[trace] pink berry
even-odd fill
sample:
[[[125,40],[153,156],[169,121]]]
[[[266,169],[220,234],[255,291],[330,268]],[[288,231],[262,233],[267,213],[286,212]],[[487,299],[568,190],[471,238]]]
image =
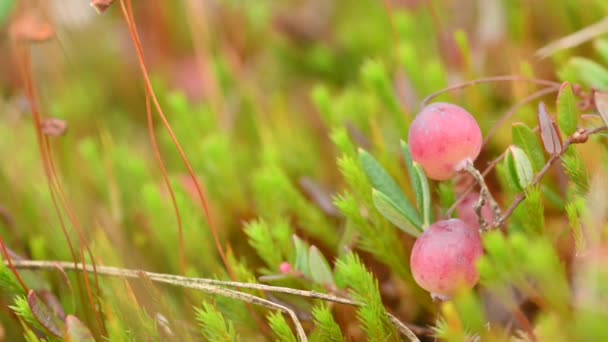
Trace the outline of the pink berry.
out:
[[[449,298],[462,288],[472,288],[477,282],[479,278],[475,263],[483,254],[483,246],[478,230],[469,227],[462,221],[458,219],[450,219],[436,222],[432,225],[417,239],[412,250],[410,260],[412,274],[417,284],[424,289],[428,291],[435,297]]]
[[[461,220],[468,226],[474,229],[480,229],[480,227],[478,219],[474,209],[474,206],[479,198],[480,194],[476,192],[471,192],[463,198],[463,200],[457,205],[458,217]],[[493,212],[487,200],[481,210],[481,216],[488,222],[493,222]]]
[[[284,262],[279,265],[279,269],[280,273],[284,274],[288,274],[292,273],[293,269],[290,263],[288,262]]]
[[[429,178],[436,180],[446,180],[451,178],[463,168],[465,161],[473,162],[478,156],[481,150],[482,138],[481,130],[474,117],[463,108],[449,103],[434,103],[424,108],[415,118],[410,128],[408,141],[413,160],[420,164]]]

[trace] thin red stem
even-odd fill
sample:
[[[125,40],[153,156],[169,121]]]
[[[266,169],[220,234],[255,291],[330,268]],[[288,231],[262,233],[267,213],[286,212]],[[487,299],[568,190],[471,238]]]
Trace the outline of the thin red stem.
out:
[[[227,271],[232,279],[235,278],[228,261],[220,241],[219,236],[210,212],[209,205],[193,169],[169,123],[160,105],[154,90],[152,86],[144,59],[143,48],[138,34],[133,15],[131,1],[129,0],[121,0],[120,2],[123,15],[129,29],[131,37],[135,47],[138,60],[146,87],[150,94],[153,103],[164,125],[179,153],[181,158],[187,169],[194,183],[197,193],[202,205],[213,236],[216,247],[225,266]]]

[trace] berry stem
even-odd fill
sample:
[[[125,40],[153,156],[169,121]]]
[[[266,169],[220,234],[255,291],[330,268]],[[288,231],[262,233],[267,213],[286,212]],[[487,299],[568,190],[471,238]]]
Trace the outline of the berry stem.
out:
[[[560,83],[548,80],[541,79],[529,78],[523,76],[515,75],[503,75],[501,76],[497,76],[481,78],[465,82],[452,85],[447,87],[432,94],[428,96],[422,101],[421,106],[423,108],[427,106],[430,101],[444,93],[462,89],[472,86],[485,83],[506,82],[511,82],[516,81],[527,82],[550,87],[560,86]]]
[[[464,170],[466,171],[476,180],[480,187],[480,194],[479,198],[474,207],[475,212],[478,218],[480,226],[480,230],[483,232],[489,229],[489,223],[482,217],[481,210],[484,204],[488,201],[490,205],[493,212],[493,222],[492,226],[496,226],[495,222],[496,223],[500,221],[501,215],[501,210],[498,204],[493,197],[486,184],[483,175],[476,169],[474,165],[471,161],[467,160],[464,165]]]

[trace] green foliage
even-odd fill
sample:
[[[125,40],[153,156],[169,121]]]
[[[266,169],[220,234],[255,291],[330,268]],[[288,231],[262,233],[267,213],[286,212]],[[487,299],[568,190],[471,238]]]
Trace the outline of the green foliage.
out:
[[[263,220],[249,222],[245,228],[245,232],[249,238],[249,243],[255,250],[265,263],[269,270],[276,270],[280,263],[289,259],[293,252],[293,249],[290,240],[293,230],[286,222],[281,221],[271,226]]]
[[[565,208],[567,215],[570,229],[571,229],[574,240],[576,253],[580,256],[586,249],[586,243],[582,228],[581,220],[581,216],[584,209],[584,200],[581,198],[577,198],[575,197],[572,201],[566,204]]]
[[[415,237],[421,236],[421,231],[414,227],[412,225],[410,221],[408,221],[407,217],[399,208],[394,202],[383,193],[375,189],[372,189],[372,197],[375,207],[384,217],[403,231]]]
[[[431,206],[431,198],[428,179],[422,167],[418,164],[413,162],[408,145],[403,139],[400,143],[401,150],[404,157],[410,178],[410,184],[412,185],[416,198],[416,202],[419,213],[420,212],[423,219],[423,230],[433,222],[433,214]]]
[[[587,169],[576,148],[571,147],[564,155],[561,159],[564,170],[569,177],[569,183],[573,185],[570,189],[573,194],[578,195],[583,195],[587,193],[589,189],[589,178]]]
[[[321,305],[313,308],[312,313],[314,320],[316,328],[314,333],[317,337],[319,341],[338,342],[342,342],[346,341],[346,340],[341,331],[340,327],[334,319],[332,313],[330,309],[327,305]]]
[[[443,182],[437,185],[437,190],[439,203],[441,207],[446,209],[451,207],[455,203],[456,199],[456,194],[454,190],[453,184],[447,182]]]
[[[374,255],[377,259],[391,267],[397,274],[406,279],[411,279],[411,275],[409,272],[409,264],[402,261],[407,260],[405,252],[394,229],[388,225],[382,222],[379,216],[370,213],[372,222],[368,221],[362,214],[359,202],[354,198],[352,194],[346,193],[336,198],[335,204],[346,218],[347,224],[351,224],[361,235],[358,244],[362,249]]]
[[[338,260],[336,267],[336,282],[338,286],[345,287],[347,286],[353,299],[366,305],[358,309],[357,314],[358,319],[362,322],[364,329],[369,339],[375,341],[390,341],[397,340],[397,333],[394,328],[388,320],[380,295],[377,282],[373,276],[365,267],[357,256],[353,254],[349,254],[342,259]]]
[[[577,127],[578,112],[576,107],[575,98],[571,86],[568,82],[564,82],[560,88],[557,100],[557,119],[559,126],[564,134],[568,136],[572,135],[576,131]]]
[[[9,308],[24,321],[32,327],[37,330],[42,331],[47,331],[34,316],[28,302],[27,297],[19,295],[14,298],[14,304]]]
[[[525,191],[526,198],[522,204],[521,210],[525,213],[526,220],[523,221],[523,226],[531,235],[541,233],[543,232],[545,227],[543,199],[542,192],[538,186],[527,187]]]
[[[209,205],[205,209],[167,127],[154,108],[154,131],[160,150],[152,148],[147,125],[141,72],[133,49],[107,48],[125,40],[118,2],[102,17],[53,15],[52,27],[59,34],[48,43],[32,45],[32,64],[21,56],[3,64],[0,105],[0,233],[9,249],[25,259],[72,261],[68,237],[77,251],[83,246],[78,227],[99,264],[216,279],[277,285],[340,294],[336,287],[349,285],[351,297],[367,305],[356,309],[358,322],[348,322],[348,307],[295,296],[248,289],[234,289],[283,303],[304,316],[311,310],[315,325],[310,341],[341,341],[357,337],[354,324],[362,324],[369,340],[397,340],[400,336],[385,315],[388,310],[409,324],[432,326],[445,341],[514,339],[526,335],[493,321],[487,295],[511,316],[520,309],[540,341],[607,341],[605,273],[586,256],[601,254],[606,244],[606,157],[605,131],[571,146],[534,187],[530,184],[547,162],[543,142],[552,156],[560,152],[551,120],[556,120],[564,140],[579,128],[592,129],[602,124],[595,112],[608,124],[608,39],[600,38],[574,49],[559,47],[547,65],[559,70],[539,69],[531,56],[548,41],[545,32],[534,28],[549,27],[555,40],[602,21],[608,5],[600,0],[580,6],[570,1],[458,3],[459,10],[474,15],[468,21],[457,18],[450,2],[434,2],[432,11],[415,1],[218,1],[208,14],[191,1],[160,1],[158,11],[133,10],[136,23],[154,22],[160,25],[137,25],[143,41],[149,76],[168,123],[190,163]],[[433,310],[429,296],[414,283],[408,261],[414,239],[437,218],[443,218],[467,185],[466,174],[445,182],[429,182],[420,166],[413,162],[404,138],[422,99],[451,85],[455,88],[434,98],[470,107],[484,132],[494,131],[475,164],[482,167],[508,149],[506,159],[484,178],[503,210],[522,192],[526,197],[498,231],[483,233],[487,253],[480,263],[482,286],[462,293]],[[151,279],[112,279],[99,275],[100,292],[94,291],[108,333],[103,336],[79,273],[68,272],[69,287],[60,271],[18,270],[30,288],[52,292],[64,308],[75,339],[90,339],[114,341],[181,339],[233,340],[296,339],[286,315],[272,312],[268,318],[274,335],[259,327],[255,316],[268,314],[268,310],[233,299],[152,284]],[[40,341],[37,332],[47,333],[40,318],[54,318],[37,298],[30,303],[10,270],[1,263],[0,280],[3,302],[16,304],[0,313],[6,340]],[[546,139],[539,141],[533,107],[540,98],[524,103],[537,90],[552,90],[520,81],[457,86],[461,82],[504,73],[505,69],[526,78],[542,77],[563,82],[559,93],[544,93],[543,101],[557,104],[540,121]],[[27,2],[15,13],[15,1],[0,0],[0,25],[10,37],[5,46],[20,42],[17,21],[22,13],[39,15]],[[57,117],[69,123],[67,135],[37,140],[31,108],[39,108],[44,120]],[[24,102],[22,66],[31,65],[40,104]],[[52,150],[55,182],[47,186],[48,164],[43,161],[38,140]],[[206,217],[208,209],[232,273],[227,273]],[[179,211],[178,218],[155,153],[164,161]],[[288,262],[297,272],[277,275],[282,262]],[[510,119],[502,120],[507,108],[519,108]],[[533,311],[521,306],[520,297],[534,303]],[[68,14],[59,3],[45,9]],[[318,189],[305,188],[303,180],[311,180]],[[180,259],[183,240],[185,266]]]
[[[363,150],[359,150],[359,159],[363,169],[366,173],[370,182],[376,190],[383,194],[393,205],[396,211],[400,213],[412,225],[414,229],[420,229],[422,226],[422,221],[419,214],[393,179],[371,155]]]
[[[271,312],[267,318],[269,323],[272,331],[277,338],[277,341],[284,342],[298,342],[295,336],[284,317],[282,313],[278,312]]]
[[[225,342],[240,341],[236,333],[232,322],[225,319],[221,312],[218,311],[212,304],[205,302],[202,303],[202,308],[195,308],[196,318],[201,328],[201,332],[205,339],[212,342]]]
[[[0,288],[2,292],[7,294],[26,295],[22,287],[13,273],[5,263],[3,258],[1,258],[0,269]]]
[[[566,68],[561,71],[562,76],[572,81],[567,75],[575,75],[576,80],[581,79],[579,80],[588,86],[600,89],[608,89],[608,69],[594,61],[581,57],[573,57],[570,61]]]
[[[321,211],[302,196],[293,185],[285,173],[279,168],[275,166],[268,166],[260,169],[254,172],[253,179],[255,191],[256,204],[260,210],[261,216],[270,221],[277,220],[292,214],[297,216],[299,220],[299,227],[303,229],[329,246],[335,246],[337,242],[337,237],[331,224]]]
[[[309,248],[308,261],[310,271],[310,275],[313,281],[319,284],[326,285],[334,284],[333,276],[331,268],[329,264],[325,258],[321,253],[314,245]]]
[[[513,143],[524,151],[530,159],[535,173],[539,172],[545,164],[544,152],[536,134],[529,127],[522,123],[513,124],[512,133]]]
[[[548,309],[564,314],[567,310],[570,291],[564,269],[556,252],[546,238],[527,236],[521,233],[511,233],[509,237],[505,237],[499,232],[492,232],[484,235],[484,246],[487,254],[479,261],[478,267],[481,278],[481,283],[489,289],[500,294],[501,301],[513,306],[513,297],[509,287],[513,286],[527,295],[539,296],[549,305]]]
[[[370,61],[365,62],[361,67],[361,75],[364,81],[373,91],[377,93],[381,102],[387,105],[395,117],[402,117],[403,113],[400,105],[393,91],[391,81],[383,65],[379,61]]]
[[[515,146],[511,146],[505,158],[506,163],[511,177],[515,182],[517,184],[520,191],[527,188],[533,181],[534,177],[531,161],[523,150]]]

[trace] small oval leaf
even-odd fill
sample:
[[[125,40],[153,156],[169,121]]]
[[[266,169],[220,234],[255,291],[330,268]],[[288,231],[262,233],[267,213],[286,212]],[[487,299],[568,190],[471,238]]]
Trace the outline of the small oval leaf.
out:
[[[66,342],[94,342],[95,340],[91,332],[77,317],[72,315],[68,315],[65,322],[65,332],[64,337]]]
[[[586,85],[599,89],[608,89],[608,70],[600,64],[588,59],[580,57],[575,57],[570,60],[569,64],[574,70],[579,77]]]
[[[594,95],[594,100],[598,113],[602,119],[605,125],[608,126],[608,93],[604,93],[596,92]]]
[[[523,189],[527,188],[533,182],[534,178],[534,172],[530,160],[526,154],[523,150],[515,146],[509,146],[509,152],[512,156],[513,165],[519,186]]]
[[[27,297],[28,303],[32,313],[36,320],[46,329],[52,334],[58,337],[62,337],[62,332],[64,328],[64,322],[60,320],[38,296],[33,290],[30,290]]]
[[[554,124],[547,111],[546,105],[540,101],[538,114],[541,133],[541,137],[546,151],[551,155],[555,155],[560,153],[562,149],[561,138]]]
[[[535,172],[539,172],[543,168],[545,161],[544,151],[537,136],[531,128],[522,123],[514,123],[512,127],[512,133],[513,143],[520,148],[524,150],[530,159]]]
[[[407,214],[406,217],[415,227],[422,227],[422,220],[419,214],[397,184],[384,168],[382,167],[372,155],[361,149],[359,151],[359,157],[361,165],[373,187],[377,189],[390,199],[401,211]]]
[[[576,100],[570,83],[564,82],[560,87],[557,100],[558,122],[560,129],[568,136],[573,135],[577,128],[578,113],[576,105]]]
[[[520,192],[523,190],[520,185],[516,170],[514,158],[511,152],[508,150],[505,156],[504,162],[506,166],[506,175],[509,186],[509,188],[514,188],[516,192]]]
[[[311,277],[310,271],[308,255],[308,245],[297,236],[294,234],[292,238],[294,243],[296,255],[294,265],[296,270],[301,272],[308,277]]]
[[[423,207],[423,194],[422,187],[414,169],[414,164],[407,142],[401,140],[400,144],[402,152],[409,175],[412,188],[416,197],[416,204],[419,210],[424,218]]]
[[[381,192],[375,189],[372,189],[372,198],[375,206],[378,211],[388,220],[392,223],[405,232],[415,237],[420,236],[421,232],[418,228],[413,226],[402,211],[400,211],[396,204],[390,200],[390,198]]]
[[[309,253],[308,258],[311,277],[316,283],[324,285],[330,284],[334,283],[333,277],[333,273],[329,264],[325,258],[315,245],[309,248]]]

